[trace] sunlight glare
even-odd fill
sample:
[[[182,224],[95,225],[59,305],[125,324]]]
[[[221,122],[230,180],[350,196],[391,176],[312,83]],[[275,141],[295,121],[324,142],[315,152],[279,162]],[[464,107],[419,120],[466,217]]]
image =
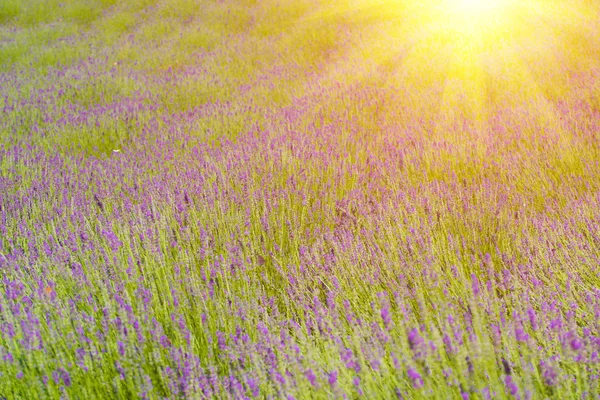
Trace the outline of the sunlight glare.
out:
[[[510,10],[513,0],[444,0],[442,12],[443,14],[442,20],[450,30],[461,34],[472,35],[494,35],[504,28],[511,24]]]
[[[462,14],[468,14],[474,16],[478,14],[487,13],[492,12],[498,9],[502,4],[502,0],[449,0],[449,6],[455,8],[455,11]]]

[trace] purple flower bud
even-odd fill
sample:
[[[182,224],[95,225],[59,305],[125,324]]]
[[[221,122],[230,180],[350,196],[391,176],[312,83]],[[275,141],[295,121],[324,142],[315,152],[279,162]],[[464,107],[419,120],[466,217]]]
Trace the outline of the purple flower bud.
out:
[[[475,273],[472,273],[471,276],[472,290],[475,297],[479,296],[480,292],[481,292],[480,288],[480,284],[478,279]]]
[[[452,341],[449,335],[448,334],[444,334],[443,339],[442,338],[445,348],[446,346],[446,351],[450,354],[456,353],[455,352],[455,350],[453,346]]]
[[[52,372],[52,377],[55,384],[57,385],[59,384],[61,379],[61,375],[59,371],[57,370],[56,370]]]
[[[125,346],[123,342],[119,341],[117,341],[118,351],[121,356],[124,356],[125,354]]]
[[[66,370],[62,370],[62,375],[61,377],[64,384],[64,385],[68,387],[71,386],[71,379],[70,375]]]
[[[542,374],[542,376],[543,380],[546,385],[551,387],[555,385],[557,383],[557,379],[558,375],[555,370],[551,365],[547,363],[542,360],[541,362],[540,360],[540,367]]]
[[[307,379],[311,384],[314,387],[316,387],[317,381],[317,379],[312,369],[309,369],[305,371],[305,375]]]
[[[7,362],[8,363],[12,363],[14,359],[11,353],[9,352],[7,352],[7,353],[3,355],[3,361]]]
[[[494,343],[495,346],[499,346],[501,345],[502,337],[502,333],[499,326],[495,324],[491,324],[490,326]]]
[[[535,312],[536,311],[531,308],[530,307],[527,311],[527,314],[531,325],[534,330],[537,330],[538,326],[537,321],[537,317]]]
[[[397,386],[395,389],[396,398],[399,400],[403,400],[404,398],[402,394],[402,392]]]
[[[482,395],[485,400],[490,400],[492,398],[489,387],[485,387],[482,391]]]
[[[342,362],[349,368],[351,368],[352,358],[353,360],[353,354],[352,350],[348,348],[345,348],[340,351],[340,357]]]
[[[260,393],[260,389],[258,383],[255,379],[249,378],[247,382],[248,384],[248,386],[251,392],[254,397],[258,397]]]
[[[469,374],[474,374],[475,371],[473,363],[471,360],[472,359],[468,356],[466,356],[465,359],[467,365],[467,369]]]
[[[423,380],[421,376],[414,368],[410,367],[409,367],[407,372],[409,377],[412,382],[414,387],[418,389],[419,388],[421,388],[424,384]]]
[[[171,342],[169,338],[167,336],[163,335],[160,338],[160,343],[163,347],[167,348],[171,346]]]
[[[409,333],[408,336],[409,344],[411,348],[411,349],[415,350],[424,343],[424,341],[422,337],[421,337],[417,328],[413,328]]]
[[[273,371],[274,379],[279,385],[285,385],[286,381],[284,376],[278,371]]]
[[[512,369],[510,364],[506,359],[502,358],[501,360],[504,372],[507,375],[511,375],[512,373]]]
[[[571,332],[569,336],[570,336],[569,340],[569,344],[572,350],[577,352],[583,347],[583,343],[575,333]]]
[[[550,329],[555,330],[559,330],[562,326],[562,322],[560,318],[555,318],[557,319],[552,320],[549,325]]]
[[[220,350],[224,350],[227,346],[225,335],[223,332],[219,331],[216,332],[217,339],[217,343]]]
[[[517,396],[519,391],[518,387],[513,380],[511,375],[506,375],[504,379],[505,380],[505,384],[508,391],[511,396]]]
[[[519,326],[515,329],[515,338],[520,342],[527,342],[529,339],[529,335],[524,331],[523,327]]]
[[[332,372],[328,374],[328,382],[329,384],[332,388],[336,386],[337,383],[338,373],[337,371],[332,371]]]
[[[353,378],[353,382],[356,388],[358,395],[361,396],[363,395],[363,392],[361,388],[360,389],[360,384],[361,382],[360,377],[356,376]]]
[[[386,328],[387,329],[389,329],[391,322],[391,316],[389,311],[389,307],[385,306],[381,309],[381,317],[383,321]]]

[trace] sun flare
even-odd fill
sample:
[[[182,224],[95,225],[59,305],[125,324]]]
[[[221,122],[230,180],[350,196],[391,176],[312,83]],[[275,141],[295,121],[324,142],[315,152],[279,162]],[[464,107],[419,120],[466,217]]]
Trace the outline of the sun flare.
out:
[[[443,17],[455,30],[467,32],[479,31],[485,33],[490,33],[490,30],[496,29],[500,25],[506,25],[511,23],[509,16],[510,5],[511,0],[445,0],[443,7]]]
[[[504,4],[506,4],[506,1],[500,0],[447,0],[448,7],[453,8],[458,12],[464,14],[468,14],[474,16],[478,14],[485,14],[491,12],[497,11]]]

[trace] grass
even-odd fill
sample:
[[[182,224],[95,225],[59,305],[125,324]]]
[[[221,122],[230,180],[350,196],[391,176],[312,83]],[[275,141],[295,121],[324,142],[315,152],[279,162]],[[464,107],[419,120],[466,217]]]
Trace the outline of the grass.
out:
[[[77,1],[68,3],[8,0],[0,4],[0,316],[0,398],[471,398],[596,398],[598,391],[600,217],[598,42],[597,10],[592,2],[527,2],[510,9],[511,22],[463,26],[424,2],[384,2],[242,1]]]

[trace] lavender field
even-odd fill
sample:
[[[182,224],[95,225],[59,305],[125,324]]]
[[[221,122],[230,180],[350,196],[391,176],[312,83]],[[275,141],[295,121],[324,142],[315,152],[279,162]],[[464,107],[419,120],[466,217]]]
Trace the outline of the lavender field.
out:
[[[0,11],[0,399],[600,399],[600,4],[590,0],[343,0],[1,0]]]

